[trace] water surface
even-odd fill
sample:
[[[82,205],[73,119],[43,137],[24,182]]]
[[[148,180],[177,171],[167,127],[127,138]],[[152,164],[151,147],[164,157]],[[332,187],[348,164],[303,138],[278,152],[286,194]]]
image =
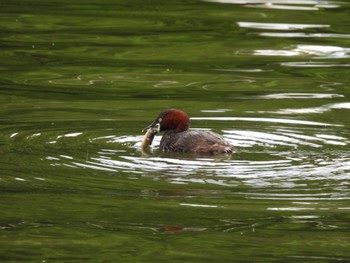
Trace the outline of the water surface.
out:
[[[349,128],[350,88],[349,3],[340,1],[177,1],[106,1],[65,2],[18,2],[6,1],[1,4],[0,57],[0,168],[1,217],[0,222],[0,258],[2,262],[32,261],[37,262],[87,261],[96,262],[274,262],[349,262],[350,180]],[[179,108],[191,115],[191,128],[212,130],[221,134],[236,147],[235,155],[205,156],[161,152],[158,146],[161,137],[156,137],[150,153],[144,153],[139,149],[143,136],[141,130],[151,122],[161,110],[171,107]]]

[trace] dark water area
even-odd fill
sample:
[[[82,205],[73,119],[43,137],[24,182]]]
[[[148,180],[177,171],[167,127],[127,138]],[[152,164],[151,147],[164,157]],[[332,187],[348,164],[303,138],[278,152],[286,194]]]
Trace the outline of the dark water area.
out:
[[[231,0],[195,1],[16,1],[0,2],[0,262],[293,262],[350,262],[350,117],[350,15],[350,3],[346,1]],[[170,107],[182,109],[191,115],[191,128],[211,130],[221,134],[236,147],[235,155],[204,156],[161,152],[158,145],[161,137],[156,137],[150,153],[140,151],[144,128],[164,109]]]

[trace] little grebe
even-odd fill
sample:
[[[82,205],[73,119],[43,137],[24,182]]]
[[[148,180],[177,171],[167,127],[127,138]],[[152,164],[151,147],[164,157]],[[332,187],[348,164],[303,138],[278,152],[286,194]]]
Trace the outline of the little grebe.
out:
[[[220,135],[210,131],[194,130],[189,129],[190,119],[186,113],[177,109],[168,109],[161,112],[152,124],[143,130],[147,130],[146,136],[149,141],[149,145],[151,144],[154,136],[157,132],[165,131],[160,143],[160,149],[164,151],[187,152],[191,153],[208,154],[233,153],[235,148],[230,144]]]

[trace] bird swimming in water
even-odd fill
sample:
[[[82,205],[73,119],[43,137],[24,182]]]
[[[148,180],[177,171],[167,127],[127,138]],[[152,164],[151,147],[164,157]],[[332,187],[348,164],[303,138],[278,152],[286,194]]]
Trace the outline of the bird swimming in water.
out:
[[[234,147],[229,143],[219,134],[209,131],[197,130],[189,129],[190,119],[188,115],[183,111],[176,109],[166,109],[160,113],[156,119],[147,127],[143,131],[147,131],[143,141],[142,146],[146,146],[151,145],[155,134],[165,131],[160,143],[160,149],[164,151],[183,152],[203,154],[220,154],[225,153],[230,154],[234,153]]]

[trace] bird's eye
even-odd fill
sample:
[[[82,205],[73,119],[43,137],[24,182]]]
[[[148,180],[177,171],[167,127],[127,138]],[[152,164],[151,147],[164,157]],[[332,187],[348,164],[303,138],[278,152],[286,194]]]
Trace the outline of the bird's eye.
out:
[[[158,121],[159,123],[162,122],[162,118],[158,118]]]

